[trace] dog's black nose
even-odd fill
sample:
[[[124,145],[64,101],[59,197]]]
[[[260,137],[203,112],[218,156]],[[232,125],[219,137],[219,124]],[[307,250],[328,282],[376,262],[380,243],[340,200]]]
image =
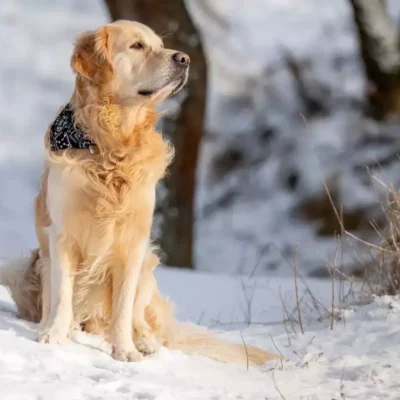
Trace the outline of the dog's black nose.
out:
[[[184,66],[188,66],[190,63],[190,57],[186,54],[182,52],[177,52],[172,55],[173,60],[179,63]]]

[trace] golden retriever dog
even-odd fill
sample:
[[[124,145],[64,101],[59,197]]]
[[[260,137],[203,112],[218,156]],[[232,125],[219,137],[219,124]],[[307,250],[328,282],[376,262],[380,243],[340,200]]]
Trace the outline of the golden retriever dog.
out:
[[[63,112],[73,113],[73,128],[83,133],[86,144],[82,147],[56,147],[63,145],[64,126],[52,124],[45,136],[46,158],[40,191],[35,203],[36,229],[39,247],[28,259],[11,261],[3,265],[0,271],[0,283],[8,287],[22,317],[40,323],[38,338],[41,343],[60,344],[66,342],[72,329],[82,325],[87,332],[107,335],[112,345],[112,357],[122,361],[138,361],[147,353],[155,352],[160,345],[192,354],[196,353],[224,362],[262,364],[276,356],[254,347],[228,343],[198,328],[176,322],[170,305],[159,293],[153,271],[159,261],[151,245],[150,237],[155,201],[156,184],[163,176],[173,156],[172,148],[155,129],[157,114],[155,107],[169,96],[178,92],[187,82],[190,60],[189,56],[177,51],[164,48],[162,41],[150,28],[137,22],[117,21],[78,36],[70,64],[76,75],[75,91]],[[54,129],[61,129],[61,136],[53,137]]]

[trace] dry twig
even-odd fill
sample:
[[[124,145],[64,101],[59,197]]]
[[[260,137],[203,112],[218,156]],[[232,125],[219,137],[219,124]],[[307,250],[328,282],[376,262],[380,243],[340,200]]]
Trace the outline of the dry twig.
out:
[[[247,346],[245,342],[241,331],[240,330],[240,335],[245,349],[246,355],[246,369],[248,372],[249,368],[249,359]]]
[[[301,312],[299,300],[298,285],[298,278],[297,280],[298,272],[297,253],[298,249],[296,248],[294,256],[294,276],[295,282],[296,302],[298,311],[298,315],[299,323],[302,334],[304,334],[304,329],[302,321],[302,317]]]
[[[290,337],[290,333],[288,328],[287,326],[288,318],[288,314],[286,306],[284,302],[283,297],[281,291],[281,286],[279,289],[279,293],[281,301],[283,313],[284,321],[284,325],[287,335],[289,345],[291,345]],[[293,331],[293,326],[292,329]]]
[[[337,268],[337,263],[338,245],[338,241],[335,253],[334,261],[334,265],[333,272],[331,277],[332,283],[332,295],[331,314],[331,330],[333,330],[334,320],[334,315],[335,295],[335,272]]]
[[[269,334],[269,335],[274,346],[278,353],[280,354],[281,358],[281,368],[283,368],[283,362],[282,364],[284,357],[284,356],[277,346],[271,334]]]
[[[275,378],[275,371],[277,364],[278,366],[278,360],[273,370],[272,371],[272,378],[274,385],[275,388],[279,394],[282,400],[286,400],[285,396],[282,393],[279,389],[276,383]]]

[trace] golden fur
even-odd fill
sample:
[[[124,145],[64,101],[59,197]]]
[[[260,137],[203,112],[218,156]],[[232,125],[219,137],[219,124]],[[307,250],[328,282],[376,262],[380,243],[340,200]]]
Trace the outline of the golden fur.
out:
[[[73,320],[89,332],[108,336],[114,347],[113,355],[116,359],[133,361],[140,359],[140,353],[155,352],[161,344],[190,353],[200,354],[225,362],[246,362],[246,349],[241,345],[229,344],[200,329],[175,322],[171,305],[159,293],[153,271],[159,261],[149,241],[154,205],[156,184],[164,175],[173,155],[172,148],[155,129],[157,117],[155,106],[181,86],[187,75],[187,70],[170,60],[175,51],[163,49],[160,39],[148,28],[141,24],[118,21],[82,35],[78,38],[71,64],[77,75],[75,89],[70,102],[75,111],[75,121],[97,145],[94,154],[88,150],[66,150],[53,153],[49,148],[49,132],[45,135],[46,159],[40,190],[35,203],[36,229],[40,249],[21,265],[20,280],[6,278],[5,270],[0,282],[9,287],[22,317],[35,321],[41,320],[40,340],[49,343],[60,343],[67,323],[72,327],[74,321],[62,321],[62,310],[69,310],[69,298],[72,302]],[[261,364],[275,356],[248,345],[247,350],[250,363]],[[132,345],[119,331],[124,329],[124,319],[130,318],[130,334]],[[130,42],[137,40],[145,44],[143,52],[128,50]],[[58,297],[54,297],[55,284],[58,289]]]

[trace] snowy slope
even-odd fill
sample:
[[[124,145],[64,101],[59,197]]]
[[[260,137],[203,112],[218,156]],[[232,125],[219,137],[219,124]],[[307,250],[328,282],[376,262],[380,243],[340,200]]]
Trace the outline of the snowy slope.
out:
[[[4,289],[0,289],[0,398],[18,400],[138,399],[145,400],[227,400],[231,399],[254,400],[277,399],[298,400],[367,399],[400,399],[400,386],[398,382],[400,349],[397,342],[400,332],[400,298],[382,298],[362,308],[344,310],[345,321],[335,322],[333,332],[329,328],[329,320],[318,323],[305,322],[306,334],[290,334],[290,343],[281,322],[282,315],[275,292],[281,287],[285,298],[291,297],[292,280],[278,279],[266,280],[258,279],[259,289],[253,301],[255,314],[265,324],[242,329],[241,333],[246,343],[257,345],[273,352],[277,347],[284,357],[282,364],[270,363],[263,367],[246,370],[246,366],[224,365],[196,356],[188,357],[180,352],[164,349],[140,363],[128,364],[111,360],[109,345],[100,338],[76,332],[72,343],[65,346],[39,344],[34,341],[36,326],[16,318],[14,306]],[[205,316],[203,322],[218,314],[241,318],[241,311],[237,301],[243,296],[241,286],[236,279],[216,275],[196,274],[160,270],[157,275],[163,290],[178,302],[178,314],[182,320],[195,315],[202,309]],[[240,332],[224,324],[214,328],[222,337],[241,343]],[[329,301],[330,295],[329,282],[309,281],[310,287],[323,295],[319,299]]]

